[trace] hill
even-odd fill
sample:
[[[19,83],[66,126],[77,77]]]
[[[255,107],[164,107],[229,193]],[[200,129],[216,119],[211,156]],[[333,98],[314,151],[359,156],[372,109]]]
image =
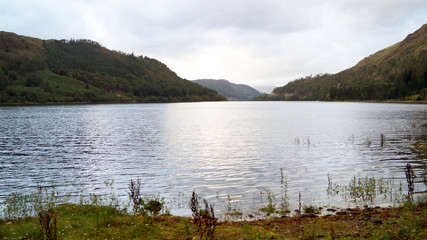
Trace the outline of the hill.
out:
[[[216,91],[221,95],[227,98],[228,100],[243,101],[251,100],[252,98],[261,96],[263,94],[251,87],[247,85],[230,83],[229,81],[225,80],[202,79],[198,80],[194,80],[193,82],[201,85],[207,88],[212,89]]]
[[[29,103],[42,103],[51,102],[55,103],[70,102],[165,102],[226,100],[214,91],[180,78],[164,64],[151,58],[109,50],[98,43],[90,40],[43,40],[19,35],[7,32],[0,32],[0,104]]]
[[[353,67],[336,74],[321,74],[314,76],[310,76],[293,81],[282,87],[277,88],[269,95],[258,99],[261,100],[377,100],[381,101],[390,100],[426,100],[427,90],[427,23],[418,30],[412,34],[408,35],[404,40],[382,50],[364,59]]]

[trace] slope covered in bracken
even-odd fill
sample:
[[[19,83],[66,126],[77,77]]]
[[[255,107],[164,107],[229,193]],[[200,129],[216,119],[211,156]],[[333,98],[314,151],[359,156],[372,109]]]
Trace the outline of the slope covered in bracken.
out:
[[[262,100],[376,100],[380,101],[393,100],[409,100],[413,101],[426,100],[427,90],[427,23],[418,30],[412,34],[408,35],[405,39],[366,58],[353,67],[336,74],[321,74],[314,76],[310,76],[293,81],[282,87],[276,88],[273,93],[262,98]]]

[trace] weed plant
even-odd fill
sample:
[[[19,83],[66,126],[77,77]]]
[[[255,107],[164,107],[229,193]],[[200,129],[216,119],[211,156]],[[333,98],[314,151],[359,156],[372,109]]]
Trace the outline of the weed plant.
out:
[[[289,213],[290,212],[289,208],[290,202],[289,204],[288,187],[288,182],[283,173],[283,168],[281,168],[281,184],[282,194],[280,197],[279,213],[282,215],[285,215]]]
[[[194,218],[194,223],[197,224],[199,223],[199,218],[200,220],[199,213],[199,197],[195,191],[195,189],[194,189],[190,198],[189,205],[190,211],[191,209],[193,220]]]
[[[207,239],[213,240],[214,239],[215,231],[215,227],[216,229],[218,219],[215,216],[214,206],[208,203],[206,199],[202,199],[205,206],[205,208],[199,210],[199,215],[200,219],[199,230],[201,231],[200,238],[201,239],[203,239],[204,234],[205,235]]]
[[[169,210],[166,206],[165,199],[160,194],[149,196],[142,197],[141,190],[142,184],[140,178],[135,181],[131,179],[128,185],[128,195],[131,202],[133,206],[133,215],[144,215],[148,214],[151,216],[157,216],[161,212],[166,213],[164,214],[169,214]]]
[[[368,138],[370,137],[367,137],[365,141],[365,143],[367,146],[371,146],[372,142],[373,141]]]
[[[37,194],[28,194],[26,195],[18,193],[11,193],[3,202],[3,211],[2,218],[7,219],[26,218],[24,217],[34,216],[35,214],[34,202],[35,202],[37,198]]]
[[[381,196],[385,199],[390,198],[390,203],[394,203],[395,201],[399,202],[403,199],[402,190],[401,184],[398,191],[394,190],[394,182],[391,180],[385,180],[382,178],[376,178],[372,175],[368,175],[364,177],[358,176],[354,176],[347,185],[334,184],[329,174],[328,175],[328,186],[327,191],[328,195],[332,196],[339,195],[343,197],[345,201],[349,200],[357,204],[373,204],[375,199]]]
[[[200,233],[200,239],[203,239],[203,235],[204,236],[209,239],[214,239],[215,230],[218,220],[215,216],[214,206],[208,203],[207,199],[203,199],[204,208],[198,204],[200,198],[194,189],[189,200],[189,206],[192,212],[194,223],[198,226],[198,230]]]
[[[380,139],[380,143],[381,147],[385,147],[384,146],[386,140],[386,136],[382,133],[381,132]]]
[[[61,204],[65,203],[68,199],[68,196],[61,196],[56,192],[54,187],[43,187],[37,183],[37,193],[31,193],[26,195],[17,193],[13,193],[2,203],[3,207],[3,218],[7,220],[15,219],[30,218],[34,216],[38,216],[38,224],[31,227],[33,227],[32,231],[27,229],[25,235],[35,237],[39,239],[57,239],[57,234],[58,230],[57,225],[57,207]]]
[[[162,211],[163,214],[170,214],[169,210],[166,206],[165,199],[159,194],[155,195],[154,195],[146,197],[140,200],[141,201],[141,205],[144,211],[148,213],[151,217],[159,215]]]
[[[303,212],[306,214],[318,214],[319,212],[319,208],[312,204],[304,204],[303,207]]]
[[[407,182],[408,186],[408,197],[410,197],[412,199],[414,192],[414,185],[416,177],[415,173],[414,172],[413,167],[408,163],[407,163],[404,169]]]
[[[220,197],[219,193],[217,193],[217,199],[221,205],[222,209],[224,209],[224,214],[226,219],[230,218],[232,220],[236,220],[243,217],[243,213],[241,203],[242,202],[233,200],[229,194],[228,193],[225,199]]]
[[[133,211],[134,215],[138,215],[137,214],[141,215],[145,214],[143,211],[142,205],[141,204],[141,200],[142,200],[140,191],[141,189],[141,180],[138,178],[136,182],[131,179],[129,184],[128,185],[128,195],[131,202],[133,206]]]
[[[169,204],[178,208],[182,208],[187,207],[188,203],[188,196],[181,192],[179,192],[177,197],[173,197],[172,201]]]
[[[263,212],[268,214],[269,215],[277,212],[276,203],[276,198],[273,192],[269,190],[268,190],[264,193],[265,192],[260,192],[261,198],[262,200],[262,196],[265,195],[266,195],[267,205],[261,208],[260,210]]]

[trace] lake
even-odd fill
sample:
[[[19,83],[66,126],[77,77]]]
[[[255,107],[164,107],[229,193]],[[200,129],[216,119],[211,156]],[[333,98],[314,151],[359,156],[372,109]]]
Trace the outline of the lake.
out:
[[[225,197],[230,196],[231,200],[245,209],[262,201],[260,192],[278,194],[283,193],[283,182],[287,183],[288,196],[292,207],[297,206],[299,192],[303,203],[332,204],[340,199],[327,196],[328,174],[334,183],[347,184],[353,176],[374,176],[378,178],[391,179],[396,183],[402,182],[405,193],[406,185],[404,165],[411,162],[420,176],[420,167],[427,163],[427,159],[417,156],[411,149],[420,137],[427,135],[427,106],[414,104],[310,102],[205,102],[201,103],[73,105],[0,107],[0,200],[4,200],[12,192],[28,193],[36,190],[36,185],[55,185],[57,191],[75,197],[92,193],[109,195],[113,192],[126,201],[129,180],[141,179],[143,194],[160,194],[169,202],[178,203],[180,195],[184,203],[193,190],[215,204],[217,208],[223,207]],[[188,216],[187,206],[174,206],[171,213]],[[416,191],[425,191],[425,185],[417,184]],[[386,138],[381,144],[381,133]]]

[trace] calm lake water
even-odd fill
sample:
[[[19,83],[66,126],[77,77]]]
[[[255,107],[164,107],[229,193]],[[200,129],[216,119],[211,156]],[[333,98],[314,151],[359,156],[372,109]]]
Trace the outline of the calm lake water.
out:
[[[298,102],[215,102],[209,103],[137,104],[0,107],[0,201],[12,192],[33,193],[37,184],[54,184],[58,191],[76,196],[93,193],[106,195],[112,192],[127,201],[127,187],[130,180],[140,178],[143,184],[142,190],[144,194],[161,194],[167,201],[176,203],[178,195],[185,194],[184,201],[195,188],[199,195],[210,199],[218,209],[224,202],[217,199],[228,195],[244,209],[260,201],[260,192],[270,191],[278,195],[282,190],[282,173],[288,184],[288,193],[291,203],[296,205],[300,191],[303,202],[325,204],[335,200],[327,197],[328,174],[335,183],[347,184],[354,175],[366,176],[370,174],[406,184],[403,168],[407,161],[417,167],[427,163],[426,159],[417,157],[410,148],[418,138],[427,134],[427,105],[404,104]],[[176,214],[185,215],[190,212],[175,206],[171,211]],[[386,142],[381,147],[381,134],[385,134]],[[423,191],[426,185],[419,184],[416,189]]]

